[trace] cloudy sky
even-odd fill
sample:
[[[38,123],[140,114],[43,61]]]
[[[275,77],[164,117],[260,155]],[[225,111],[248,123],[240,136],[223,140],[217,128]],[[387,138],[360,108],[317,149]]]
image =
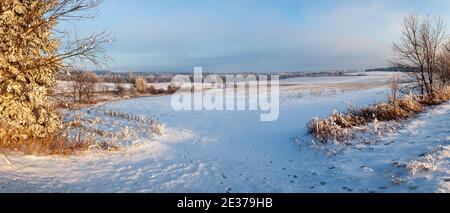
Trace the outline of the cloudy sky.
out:
[[[108,55],[114,59],[114,63],[109,63],[108,69],[119,71],[141,71],[164,72],[191,71],[194,66],[203,66],[206,72],[266,72],[341,69],[363,69],[390,65],[388,61],[391,56],[390,45],[400,37],[402,17],[414,11],[420,15],[442,16],[446,22],[450,25],[450,1],[446,0],[292,0],[188,0],[105,0],[96,19],[77,23],[83,33],[93,33],[105,30],[111,32],[116,40],[107,47]]]

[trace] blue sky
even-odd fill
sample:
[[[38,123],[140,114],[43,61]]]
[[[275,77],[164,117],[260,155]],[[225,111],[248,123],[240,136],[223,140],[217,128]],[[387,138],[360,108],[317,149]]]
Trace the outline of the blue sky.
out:
[[[203,0],[105,0],[96,19],[78,23],[82,33],[93,33],[105,30],[110,32],[116,40],[107,47],[108,55],[114,59],[114,63],[109,63],[107,69],[118,71],[142,71],[163,72],[192,71],[193,66],[203,66],[205,71],[212,72],[269,72],[340,69],[362,69],[389,65],[388,61],[391,56],[390,45],[400,37],[402,17],[414,11],[420,15],[442,16],[446,22],[450,25],[450,1],[444,0],[317,0]]]

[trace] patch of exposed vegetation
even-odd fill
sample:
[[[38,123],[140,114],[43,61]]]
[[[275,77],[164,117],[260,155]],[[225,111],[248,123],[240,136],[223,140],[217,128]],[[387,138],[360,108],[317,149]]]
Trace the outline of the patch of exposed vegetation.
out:
[[[318,140],[323,143],[333,142],[336,143],[343,143],[355,139],[357,128],[376,121],[389,121],[407,119],[414,115],[423,111],[424,107],[441,104],[446,101],[450,100],[450,87],[446,87],[436,92],[432,95],[408,95],[401,99],[397,99],[388,103],[381,103],[357,109],[348,109],[346,113],[333,112],[329,117],[323,119],[319,118],[314,118],[309,122],[308,127],[311,134]]]

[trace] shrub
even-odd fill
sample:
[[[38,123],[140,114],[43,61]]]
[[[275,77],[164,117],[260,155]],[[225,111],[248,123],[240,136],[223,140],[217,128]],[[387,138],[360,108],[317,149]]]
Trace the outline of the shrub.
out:
[[[378,104],[367,107],[362,108],[354,112],[355,115],[363,119],[367,122],[371,122],[375,120],[375,119],[381,121],[388,121],[392,120],[408,118],[412,113],[409,112],[396,105],[384,103],[380,103],[382,104]]]
[[[405,110],[409,112],[418,113],[423,111],[423,105],[418,102],[413,95],[408,95],[404,98],[396,102],[396,105]]]
[[[341,114],[336,113],[326,119],[313,118],[308,124],[308,127],[310,131],[320,142],[324,143],[333,142],[338,143],[351,140],[355,137],[354,131],[350,128],[346,128],[341,126],[337,120],[342,121],[347,120]]]
[[[174,84],[170,84],[167,89],[167,93],[169,94],[173,94],[177,92],[179,90],[180,90],[181,87],[178,85]]]
[[[448,101],[450,98],[450,87],[445,87],[433,93],[432,94],[420,96],[418,101],[422,104],[425,105],[430,106],[442,104],[444,102]]]
[[[152,85],[149,88],[149,93],[153,95],[157,95],[164,94],[167,92],[165,89],[161,88],[157,88],[156,86]]]
[[[144,78],[142,77],[136,77],[133,82],[132,93],[137,94],[143,94],[147,93],[147,84]]]
[[[125,96],[127,92],[127,90],[124,84],[117,84],[116,86],[117,94],[120,96]]]

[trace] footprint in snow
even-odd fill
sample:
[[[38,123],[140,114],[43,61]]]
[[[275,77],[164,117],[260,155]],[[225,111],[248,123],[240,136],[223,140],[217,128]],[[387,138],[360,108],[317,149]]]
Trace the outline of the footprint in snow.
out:
[[[390,141],[390,142],[383,144],[386,146],[390,145],[396,142],[394,141]]]
[[[353,189],[349,188],[345,186],[343,187],[342,188],[342,189],[347,191],[348,192],[353,192]]]
[[[418,186],[409,186],[409,188],[408,186],[409,190],[414,191],[412,190],[416,190],[420,187]]]
[[[371,174],[375,172],[373,169],[367,166],[362,166],[360,167],[364,172],[369,173]]]

